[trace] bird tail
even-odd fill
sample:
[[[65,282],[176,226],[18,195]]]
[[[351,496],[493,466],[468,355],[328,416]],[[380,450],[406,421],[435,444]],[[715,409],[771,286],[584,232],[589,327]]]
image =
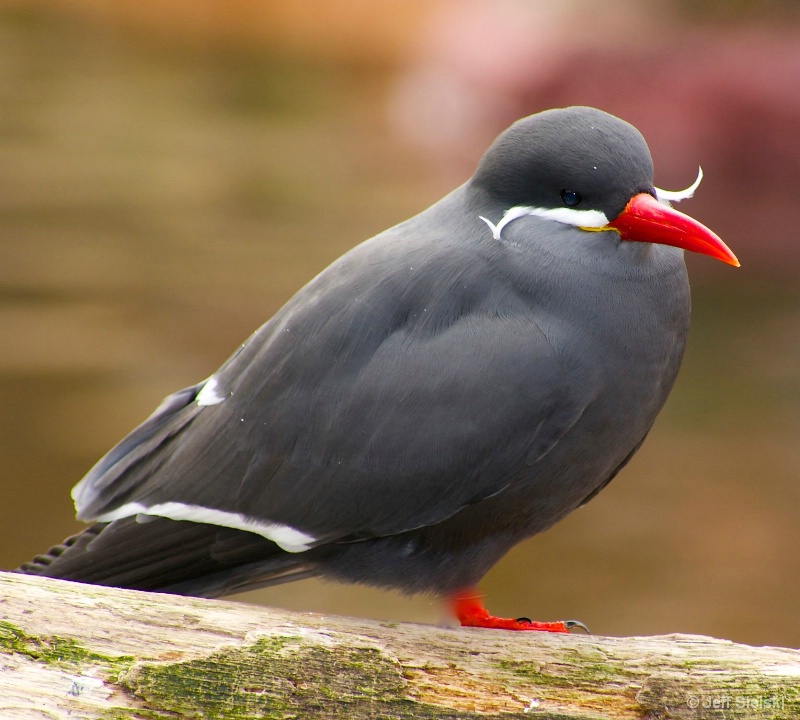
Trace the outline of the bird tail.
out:
[[[216,597],[318,575],[315,565],[301,554],[287,553],[270,541],[255,534],[212,525],[170,520],[165,518],[140,516],[126,518],[109,523],[97,523],[19,567],[16,572],[108,586],[204,597]]]

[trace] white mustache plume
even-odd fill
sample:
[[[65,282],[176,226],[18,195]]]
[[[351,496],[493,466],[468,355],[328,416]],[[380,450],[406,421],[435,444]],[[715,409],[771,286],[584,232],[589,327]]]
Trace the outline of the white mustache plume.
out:
[[[698,167],[698,174],[694,183],[686,189],[678,191],[667,191],[656,187],[655,189],[658,200],[664,202],[678,202],[685,199],[691,198],[703,179],[703,172],[701,167]]]

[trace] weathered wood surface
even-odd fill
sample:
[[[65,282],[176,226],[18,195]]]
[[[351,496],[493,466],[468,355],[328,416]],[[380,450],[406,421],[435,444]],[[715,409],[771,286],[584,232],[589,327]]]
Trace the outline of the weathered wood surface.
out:
[[[0,573],[0,719],[26,718],[448,718],[529,717],[569,719],[633,718],[655,720],[694,718],[795,720],[800,717],[800,650],[756,648],[700,636],[627,638],[453,629],[295,613],[231,603],[127,591]]]

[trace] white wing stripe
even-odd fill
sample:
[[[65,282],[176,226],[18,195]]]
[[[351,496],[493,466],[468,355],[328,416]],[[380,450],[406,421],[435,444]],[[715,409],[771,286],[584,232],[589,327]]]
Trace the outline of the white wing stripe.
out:
[[[249,518],[241,514],[172,501],[147,507],[139,502],[128,503],[116,509],[95,517],[97,522],[108,522],[140,514],[151,516],[159,516],[178,521],[182,520],[221,526],[254,533],[262,536],[274,542],[285,551],[293,553],[307,551],[315,541],[314,537],[290,526],[278,523],[261,521]]]
[[[225,400],[225,396],[218,393],[218,388],[219,384],[215,377],[211,376],[204,384],[200,391],[197,395],[196,400],[197,405],[203,407],[218,404]]]

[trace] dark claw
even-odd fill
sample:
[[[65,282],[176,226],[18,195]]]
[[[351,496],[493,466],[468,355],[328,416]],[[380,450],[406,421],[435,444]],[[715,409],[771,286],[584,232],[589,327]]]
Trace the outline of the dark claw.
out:
[[[518,617],[520,618],[516,618],[516,622],[521,623],[525,623],[529,625],[532,624],[532,620],[530,618],[524,617]]]
[[[583,623],[579,621],[573,620],[569,620],[564,622],[567,629],[570,630],[574,628],[579,628],[583,630],[587,634],[591,634],[589,628]]]

